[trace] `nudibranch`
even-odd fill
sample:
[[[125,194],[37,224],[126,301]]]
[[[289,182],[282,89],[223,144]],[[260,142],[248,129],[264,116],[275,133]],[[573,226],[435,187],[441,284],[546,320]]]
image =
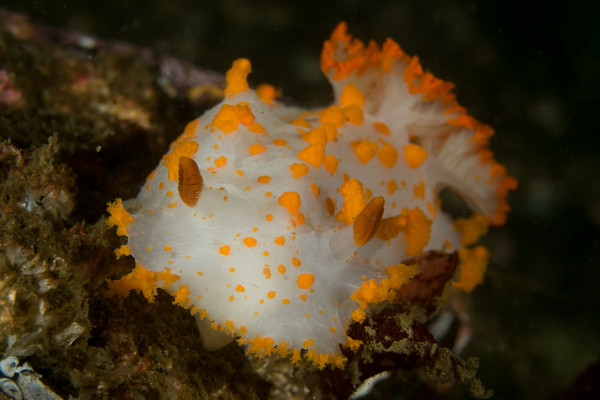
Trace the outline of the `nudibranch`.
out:
[[[128,275],[109,284],[110,291],[125,295],[132,289],[140,290],[151,302],[159,287],[174,295],[175,303],[187,308],[196,316],[206,348],[217,348],[227,343],[222,337],[234,337],[256,356],[274,354],[289,356],[295,364],[304,357],[318,367],[345,365],[341,347],[357,348],[361,343],[345,335],[350,323],[363,321],[374,304],[395,300],[396,290],[420,272],[416,266],[402,263],[427,251],[459,252],[462,266],[453,286],[470,292],[481,281],[489,253],[475,243],[488,226],[503,224],[507,210],[506,195],[517,184],[493,158],[486,146],[493,130],[471,117],[456,101],[452,85],[423,70],[417,58],[409,56],[390,38],[380,47],[372,41],[367,46],[347,33],[346,23],[340,23],[324,46],[321,57],[322,70],[333,84],[335,103],[323,109],[305,110],[277,103],[275,88],[264,84],[251,91],[246,79],[252,68],[248,59],[238,59],[226,74],[225,100],[188,125],[150,176],[136,199],[108,204],[109,220],[128,241],[115,253],[134,256],[137,267]],[[449,186],[475,211],[472,218],[455,220],[440,209],[439,191]]]

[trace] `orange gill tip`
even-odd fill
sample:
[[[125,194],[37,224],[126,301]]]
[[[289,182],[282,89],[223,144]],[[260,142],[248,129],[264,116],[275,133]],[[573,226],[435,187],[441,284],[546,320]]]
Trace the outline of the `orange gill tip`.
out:
[[[353,241],[356,246],[362,246],[369,242],[375,235],[381,223],[384,211],[384,207],[385,201],[383,196],[377,196],[369,201],[369,202],[363,209],[356,218],[353,224]]]
[[[179,196],[186,205],[193,208],[198,202],[203,186],[203,180],[196,162],[192,158],[186,157],[180,157],[179,160],[178,188]]]

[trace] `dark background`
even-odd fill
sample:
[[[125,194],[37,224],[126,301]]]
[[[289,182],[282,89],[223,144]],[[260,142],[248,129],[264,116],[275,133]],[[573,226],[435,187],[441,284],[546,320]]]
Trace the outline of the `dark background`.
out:
[[[521,182],[518,190],[509,197],[513,209],[505,226],[492,231],[485,240],[493,256],[484,282],[468,300],[475,335],[465,354],[481,358],[480,376],[484,384],[495,391],[497,399],[558,398],[581,374],[600,362],[599,260],[600,244],[599,112],[597,99],[600,87],[600,8],[597,2],[567,2],[455,1],[267,1],[222,0],[118,1],[87,2],[46,0],[31,2],[3,1],[0,6],[26,13],[36,21],[88,33],[100,38],[126,41],[187,60],[203,68],[225,71],[236,57],[248,57],[253,63],[252,83],[269,82],[281,88],[285,96],[302,105],[323,105],[332,99],[329,88],[318,67],[322,43],[340,20],[348,21],[350,33],[364,40],[394,38],[408,54],[418,54],[424,66],[442,79],[456,83],[458,100],[477,118],[493,126],[497,133],[490,144],[498,159]]]

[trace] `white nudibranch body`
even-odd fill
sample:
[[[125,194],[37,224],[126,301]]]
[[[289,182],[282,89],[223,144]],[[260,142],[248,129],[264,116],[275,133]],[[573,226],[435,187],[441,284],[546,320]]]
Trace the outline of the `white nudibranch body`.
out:
[[[448,252],[459,250],[463,264],[457,287],[470,291],[481,279],[488,253],[482,248],[464,248],[472,242],[440,208],[438,191],[449,186],[459,193],[478,214],[479,225],[502,224],[506,210],[505,196],[514,183],[484,148],[492,131],[466,114],[450,91],[452,85],[422,71],[417,59],[406,55],[389,39],[380,50],[374,43],[366,47],[346,34],[346,25],[341,23],[323,49],[322,67],[334,86],[335,104],[325,109],[305,111],[275,102],[272,87],[264,86],[253,92],[245,82],[251,66],[246,59],[237,60],[228,74],[224,101],[189,124],[150,176],[137,198],[123,205],[120,200],[109,205],[110,223],[118,225],[118,233],[128,237],[128,244],[116,251],[118,255],[134,255],[137,265],[131,274],[109,284],[112,291],[125,294],[131,289],[139,289],[151,300],[159,287],[175,295],[175,302],[191,310],[199,319],[206,347],[218,348],[220,337],[206,334],[212,329],[236,338],[257,355],[276,353],[298,362],[303,354],[318,367],[344,365],[339,345],[355,348],[360,344],[345,334],[351,322],[362,322],[371,304],[394,300],[395,291],[419,273],[418,268],[401,262],[429,250]]]

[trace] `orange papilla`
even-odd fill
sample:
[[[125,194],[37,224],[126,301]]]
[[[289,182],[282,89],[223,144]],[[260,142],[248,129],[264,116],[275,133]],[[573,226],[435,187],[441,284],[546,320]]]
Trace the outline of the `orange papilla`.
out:
[[[324,160],[324,146],[317,144],[310,144],[298,152],[297,157],[299,159],[306,162],[315,168],[319,168],[322,164]]]
[[[167,154],[163,156],[164,164],[168,171],[168,179],[174,181],[178,180],[179,172],[179,162],[181,157],[186,157],[191,158],[196,152],[199,146],[197,142],[189,140],[184,140],[177,145]]]
[[[337,127],[341,127],[346,123],[346,118],[343,111],[340,107],[336,106],[331,106],[326,109],[322,111],[320,117],[320,121],[324,124],[329,123],[333,123]]]
[[[346,120],[350,123],[356,125],[361,125],[364,121],[364,116],[362,108],[358,105],[354,104],[349,106],[344,107],[342,111]]]
[[[398,157],[398,153],[395,147],[388,143],[384,142],[378,149],[377,154],[379,160],[385,167],[389,168],[393,168],[396,164]]]
[[[394,238],[400,234],[406,227],[408,223],[407,217],[403,215],[394,216],[382,219],[378,230],[376,234],[379,239],[384,240],[390,240]]]
[[[249,90],[247,79],[248,74],[251,72],[251,64],[249,60],[244,58],[241,58],[234,61],[231,68],[226,72],[226,87],[224,90],[226,96],[231,97],[236,94]]]
[[[303,273],[298,275],[297,282],[297,286],[301,289],[309,289],[313,284],[315,280],[315,278],[313,274],[309,273]]]
[[[117,198],[114,203],[108,203],[107,211],[108,211],[110,215],[107,221],[107,224],[117,226],[117,234],[121,236],[127,236],[127,228],[129,224],[135,221],[134,217],[126,211],[124,207],[120,198]]]
[[[337,170],[338,166],[338,161],[336,157],[332,155],[325,155],[324,160],[324,166],[327,171],[331,174],[333,175]]]
[[[275,99],[281,96],[281,92],[272,85],[263,83],[256,88],[256,92],[259,97],[261,101],[270,106],[275,105]]]
[[[410,168],[414,169],[420,167],[428,156],[428,152],[420,146],[413,143],[403,146],[404,156],[406,162]]]
[[[381,70],[385,73],[389,72],[394,61],[398,59],[406,58],[405,54],[398,44],[394,40],[387,38],[382,47],[381,52]]]
[[[316,128],[302,134],[301,137],[302,139],[311,144],[315,144],[325,146],[327,142],[327,133],[326,128],[320,126]]]
[[[120,279],[108,282],[108,295],[118,295],[125,298],[131,290],[139,290],[149,302],[153,302],[157,291],[159,278],[156,272],[150,271],[143,266],[137,265],[130,273],[120,278]]]
[[[254,123],[255,117],[247,104],[235,104],[237,105],[224,104],[212,120],[210,125],[212,129],[210,130],[218,129],[225,134],[228,134],[237,131],[239,123],[248,126]]]
[[[265,151],[266,151],[267,147],[258,143],[256,143],[249,146],[248,149],[249,154],[253,156],[256,155],[257,155]]]
[[[289,167],[293,177],[297,179],[298,178],[305,176],[308,172],[308,168],[305,164],[301,163],[294,163],[289,166]]]
[[[357,105],[360,107],[364,106],[365,102],[365,97],[364,93],[353,84],[348,83],[344,87],[340,96],[339,103],[340,107],[344,107],[352,105]]]
[[[351,35],[347,34],[347,24],[344,22],[340,22],[333,32],[329,40],[324,43],[323,49],[321,55],[321,67],[323,72],[328,76],[332,70],[333,72],[332,80],[341,80],[346,78],[359,68],[367,59],[365,56],[364,45],[359,39],[352,39]]]
[[[369,162],[376,154],[377,150],[377,143],[372,141],[366,140],[351,141],[351,145],[353,149],[355,154],[361,163],[365,164]]]
[[[430,238],[432,222],[418,206],[409,210],[404,210],[407,220],[407,226],[403,232],[406,245],[406,254],[409,256],[418,256],[422,253]]]
[[[483,282],[483,276],[486,270],[489,257],[489,252],[484,246],[477,246],[471,249],[463,248],[459,249],[459,256],[461,261],[460,268],[460,280],[457,282],[452,282],[453,287],[461,289],[467,292],[471,292],[476,286]]]
[[[516,178],[507,176],[502,177],[498,186],[496,189],[496,195],[498,203],[496,210],[495,215],[489,219],[490,224],[496,226],[503,225],[506,221],[506,215],[510,208],[507,202],[507,195],[510,190],[515,190],[518,186],[518,181]]]
[[[345,198],[341,208],[335,217],[349,226],[359,214],[366,206],[366,202],[362,183],[356,179],[352,178],[345,182],[340,188],[340,194]]]
[[[404,72],[404,80],[407,84],[410,94],[423,94],[423,100],[428,101],[439,100],[448,105],[453,105],[455,102],[455,96],[451,91],[454,87],[453,83],[444,81],[435,77],[434,75],[428,72],[424,72],[417,56],[412,56]]]
[[[289,211],[292,216],[298,215],[300,204],[301,206],[301,198],[297,192],[285,192],[281,194],[278,200],[279,205],[285,208]]]

